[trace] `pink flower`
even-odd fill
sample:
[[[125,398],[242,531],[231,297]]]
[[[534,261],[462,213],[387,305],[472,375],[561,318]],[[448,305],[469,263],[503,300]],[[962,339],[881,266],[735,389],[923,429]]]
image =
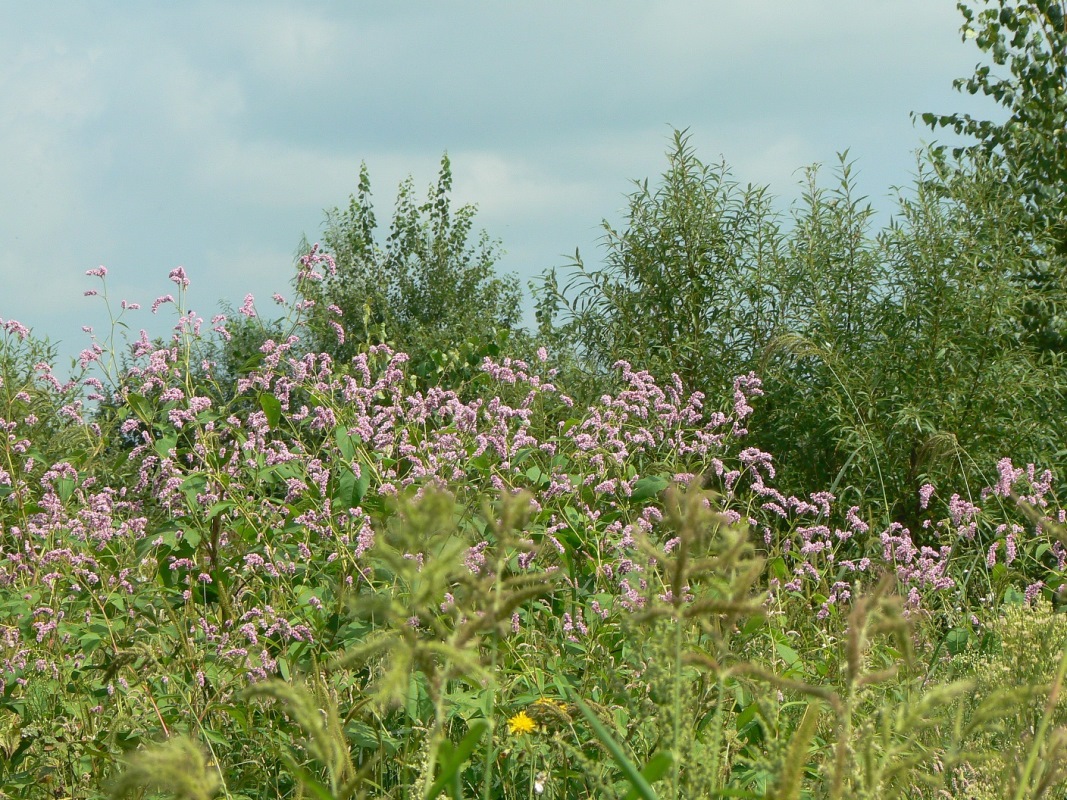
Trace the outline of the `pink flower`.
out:
[[[181,288],[184,289],[188,287],[190,282],[183,267],[179,266],[169,272],[169,279]]]
[[[166,303],[174,303],[174,298],[172,295],[168,294],[157,298],[156,298],[151,307],[151,311],[154,315],[160,306]]]

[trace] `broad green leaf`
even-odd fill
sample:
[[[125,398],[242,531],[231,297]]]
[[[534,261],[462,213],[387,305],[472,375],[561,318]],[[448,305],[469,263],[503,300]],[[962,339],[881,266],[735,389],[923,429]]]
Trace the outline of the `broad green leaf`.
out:
[[[217,516],[223,511],[227,511],[234,507],[233,501],[226,500],[215,503],[211,506],[206,513],[207,519],[212,519]]]
[[[549,476],[544,473],[539,466],[533,466],[524,471],[527,478],[534,486],[539,487],[547,485],[550,481]]]
[[[159,456],[166,458],[170,456],[170,452],[177,446],[177,438],[176,434],[169,434],[162,437],[154,442],[154,448]]]
[[[281,416],[281,404],[277,397],[269,393],[261,392],[258,398],[260,406],[267,418],[268,425],[273,429],[279,424]]]
[[[945,644],[946,648],[952,655],[956,655],[965,651],[971,635],[970,631],[965,628],[954,628],[945,636]]]
[[[66,502],[72,496],[75,486],[75,481],[72,479],[63,477],[56,480],[55,485],[58,495],[63,502]]]
[[[635,485],[634,490],[631,496],[631,500],[638,501],[644,501],[653,498],[669,485],[668,479],[662,476],[647,476],[638,480]]]
[[[779,655],[786,663],[790,667],[794,665],[800,658],[800,657],[797,651],[785,643],[778,641],[775,645],[776,650]]]
[[[363,499],[370,484],[370,476],[368,467],[362,467],[360,476],[356,481],[353,494],[353,505],[359,504]]]
[[[355,456],[356,452],[356,445],[355,441],[344,425],[337,425],[334,430],[334,440],[345,460],[351,462]]]
[[[138,418],[148,426],[152,426],[153,417],[151,404],[145,397],[139,394],[131,392],[127,394],[126,400],[128,405]]]
[[[360,469],[361,473],[359,479],[349,467],[341,466],[338,470],[338,475],[333,495],[333,499],[344,508],[353,508],[359,505],[365,495],[370,483],[367,468]]]

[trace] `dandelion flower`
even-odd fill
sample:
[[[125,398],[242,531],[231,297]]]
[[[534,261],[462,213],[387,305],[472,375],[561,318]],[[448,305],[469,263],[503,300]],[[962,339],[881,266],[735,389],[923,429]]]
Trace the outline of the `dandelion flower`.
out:
[[[531,733],[535,731],[537,727],[537,723],[524,710],[509,718],[507,722],[509,733],[513,735],[523,735]]]

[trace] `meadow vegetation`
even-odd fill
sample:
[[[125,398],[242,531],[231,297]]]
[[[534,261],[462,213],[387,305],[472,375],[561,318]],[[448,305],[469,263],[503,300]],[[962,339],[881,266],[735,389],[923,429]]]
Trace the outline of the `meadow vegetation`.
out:
[[[54,369],[55,350],[13,319],[0,319],[0,798],[428,798],[1022,798],[1061,797],[1067,789],[1067,507],[1062,506],[1066,379],[1060,313],[1067,289],[1059,196],[1032,190],[1047,148],[1014,146],[990,127],[989,148],[925,151],[888,224],[877,230],[843,157],[828,188],[815,169],[791,215],[777,213],[768,189],[735,184],[727,167],[703,164],[683,131],[675,134],[660,181],[637,183],[622,227],[606,224],[602,263],[547,272],[535,291],[539,330],[521,330],[517,282],[494,272],[497,244],[473,232],[474,208],[451,209],[449,161],[422,204],[405,181],[387,239],[379,241],[366,168],[349,208],[329,213],[321,245],[308,246],[274,317],[252,299],[206,322],[191,306],[190,275],[172,269],[173,288],[140,313],[174,314],[170,338],[121,341],[136,304],[109,305],[106,268],[89,269],[87,292],[113,308],[113,332],[89,342],[69,379]],[[1000,2],[995,16],[963,15],[984,50],[1004,31],[1026,29],[1015,47],[1043,53],[1037,18],[1057,4]]]

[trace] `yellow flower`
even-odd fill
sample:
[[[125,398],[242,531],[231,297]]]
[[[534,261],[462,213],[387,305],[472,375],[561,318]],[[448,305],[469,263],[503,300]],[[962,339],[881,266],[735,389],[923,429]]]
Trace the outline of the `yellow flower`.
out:
[[[536,731],[538,725],[524,710],[509,718],[507,722],[509,733],[513,735],[524,735]]]

